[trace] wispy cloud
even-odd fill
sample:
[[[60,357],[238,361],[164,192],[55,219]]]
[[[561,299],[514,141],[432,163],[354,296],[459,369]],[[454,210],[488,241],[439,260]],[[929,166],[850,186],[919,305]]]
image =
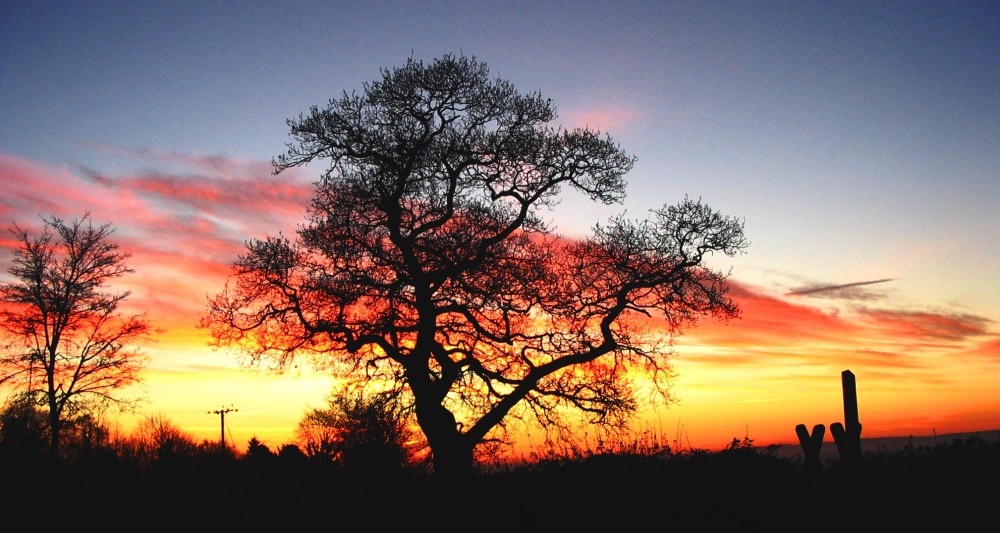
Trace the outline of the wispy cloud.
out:
[[[822,285],[812,285],[795,289],[786,293],[785,296],[804,296],[850,300],[870,300],[881,296],[874,293],[859,289],[862,287],[894,281],[893,277],[874,280],[832,285],[828,284]]]
[[[116,147],[95,143],[83,143],[95,151],[123,159],[145,162],[153,165],[157,168],[162,168],[166,165],[206,172],[217,177],[240,179],[245,179],[247,174],[262,176],[270,173],[272,169],[270,161],[252,160],[242,160],[225,156],[220,154],[193,154],[174,152],[166,152],[143,147],[135,148]]]

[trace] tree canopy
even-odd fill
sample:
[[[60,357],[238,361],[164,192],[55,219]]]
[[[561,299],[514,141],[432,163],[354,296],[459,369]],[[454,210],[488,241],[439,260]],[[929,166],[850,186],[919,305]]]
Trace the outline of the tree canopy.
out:
[[[471,472],[476,446],[506,439],[511,422],[537,423],[557,433],[573,430],[571,413],[584,413],[590,422],[622,428],[637,408],[633,372],[640,372],[669,400],[671,339],[682,327],[708,315],[724,319],[738,316],[739,308],[727,294],[727,274],[707,268],[704,260],[711,254],[737,255],[747,248],[742,223],[690,198],[658,209],[645,221],[616,217],[594,227],[592,236],[581,240],[563,239],[545,219],[565,188],[576,189],[597,203],[615,204],[625,199],[626,175],[636,162],[607,135],[590,129],[568,129],[551,125],[557,116],[554,103],[537,93],[521,93],[508,81],[491,77],[487,66],[473,57],[446,55],[427,63],[410,58],[403,67],[382,70],[381,79],[288,121],[293,141],[274,161],[275,172],[327,160],[311,204],[294,240],[282,235],[247,242],[246,252],[235,261],[233,280],[210,299],[202,325],[210,329],[215,346],[238,349],[251,365],[267,361],[281,369],[302,355],[340,375],[388,388],[409,402],[432,451],[435,473],[448,476]]]

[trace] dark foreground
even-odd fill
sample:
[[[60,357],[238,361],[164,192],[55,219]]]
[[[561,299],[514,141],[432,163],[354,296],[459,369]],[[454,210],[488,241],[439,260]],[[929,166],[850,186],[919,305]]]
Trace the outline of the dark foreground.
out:
[[[4,512],[8,524],[25,523],[43,531],[509,531],[847,531],[927,531],[994,530],[1000,508],[1000,436],[990,440],[974,438],[934,446],[869,453],[855,466],[828,461],[819,472],[803,473],[800,458],[779,458],[770,449],[748,448],[655,456],[610,454],[497,468],[460,483],[445,484],[418,472],[376,473],[349,472],[305,460],[184,465],[141,472],[113,467],[37,470],[7,469],[2,478]]]

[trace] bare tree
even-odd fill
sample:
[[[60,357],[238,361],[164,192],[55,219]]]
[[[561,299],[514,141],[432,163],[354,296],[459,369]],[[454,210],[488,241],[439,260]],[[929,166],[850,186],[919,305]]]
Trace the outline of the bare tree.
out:
[[[117,309],[129,295],[128,291],[114,293],[105,291],[107,282],[132,272],[124,263],[130,255],[109,239],[114,231],[109,224],[94,226],[88,213],[78,220],[68,224],[56,217],[45,218],[43,231],[36,237],[15,224],[10,231],[19,246],[14,252],[13,265],[8,271],[17,281],[0,284],[0,329],[5,338],[0,359],[0,383],[11,385],[48,410],[50,451],[54,457],[60,453],[62,428],[67,420],[97,406],[114,404],[124,409],[136,400],[118,396],[122,388],[138,382],[147,359],[130,344],[145,339],[153,330],[143,315],[123,316]]]
[[[624,427],[637,407],[633,371],[641,372],[669,402],[671,339],[685,325],[705,316],[738,317],[738,307],[727,295],[727,274],[708,269],[703,261],[714,252],[732,256],[747,248],[742,221],[723,216],[694,199],[658,209],[646,222],[615,217],[583,241],[561,239],[542,217],[568,186],[601,203],[618,203],[625,197],[625,176],[635,162],[606,135],[589,129],[566,129],[549,126],[556,117],[554,104],[537,93],[520,94],[509,81],[491,78],[487,66],[473,58],[447,55],[428,64],[411,59],[403,67],[383,70],[381,79],[288,122],[294,142],[274,161],[275,173],[328,158],[306,220],[293,241],[283,236],[251,241],[234,266],[235,281],[210,298],[202,326],[209,328],[216,346],[238,349],[252,365],[266,359],[281,369],[303,354],[342,376],[386,386],[409,399],[431,450],[436,475],[460,476],[472,473],[476,446],[509,439],[508,427],[513,421],[536,422],[560,435],[571,431],[574,411],[605,427]]]
[[[129,435],[119,441],[117,453],[121,457],[129,460],[143,470],[158,468],[165,470],[173,469],[181,465],[193,464],[198,457],[214,453],[218,448],[218,443],[205,441],[200,446],[194,437],[182,429],[174,422],[162,414],[145,416],[140,419]]]

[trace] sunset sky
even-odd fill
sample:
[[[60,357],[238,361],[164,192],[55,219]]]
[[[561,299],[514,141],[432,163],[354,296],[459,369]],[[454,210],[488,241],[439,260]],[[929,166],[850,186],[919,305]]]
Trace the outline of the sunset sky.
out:
[[[209,295],[221,289],[246,239],[292,232],[304,217],[318,169],[305,167],[272,176],[270,162],[290,139],[285,120],[378,78],[379,70],[452,53],[474,56],[523,91],[538,91],[555,102],[564,127],[600,127],[637,158],[624,205],[595,207],[570,194],[551,216],[562,233],[572,239],[615,213],[645,219],[649,210],[691,196],[745,222],[749,253],[736,259],[716,258],[711,266],[728,269],[743,317],[727,324],[707,321],[683,332],[675,360],[677,405],[645,412],[637,424],[688,446],[715,449],[747,435],[760,445],[796,442],[794,426],[842,422],[841,371],[856,374],[863,437],[945,434],[1000,429],[1000,3],[995,1],[895,2],[377,2],[2,1],[0,17],[0,279],[10,281],[12,223],[38,229],[41,215],[75,219],[89,211],[95,222],[110,222],[136,273],[115,286],[134,291],[128,305],[166,331],[143,349],[151,358],[141,392],[148,400],[138,415],[163,415],[199,438],[218,439],[221,409],[237,409],[226,416],[227,437],[241,450],[253,435],[273,447],[293,440],[293,430],[307,409],[322,406],[334,383],[305,364],[282,375],[241,368],[235,354],[210,350],[207,332],[197,328]]]

